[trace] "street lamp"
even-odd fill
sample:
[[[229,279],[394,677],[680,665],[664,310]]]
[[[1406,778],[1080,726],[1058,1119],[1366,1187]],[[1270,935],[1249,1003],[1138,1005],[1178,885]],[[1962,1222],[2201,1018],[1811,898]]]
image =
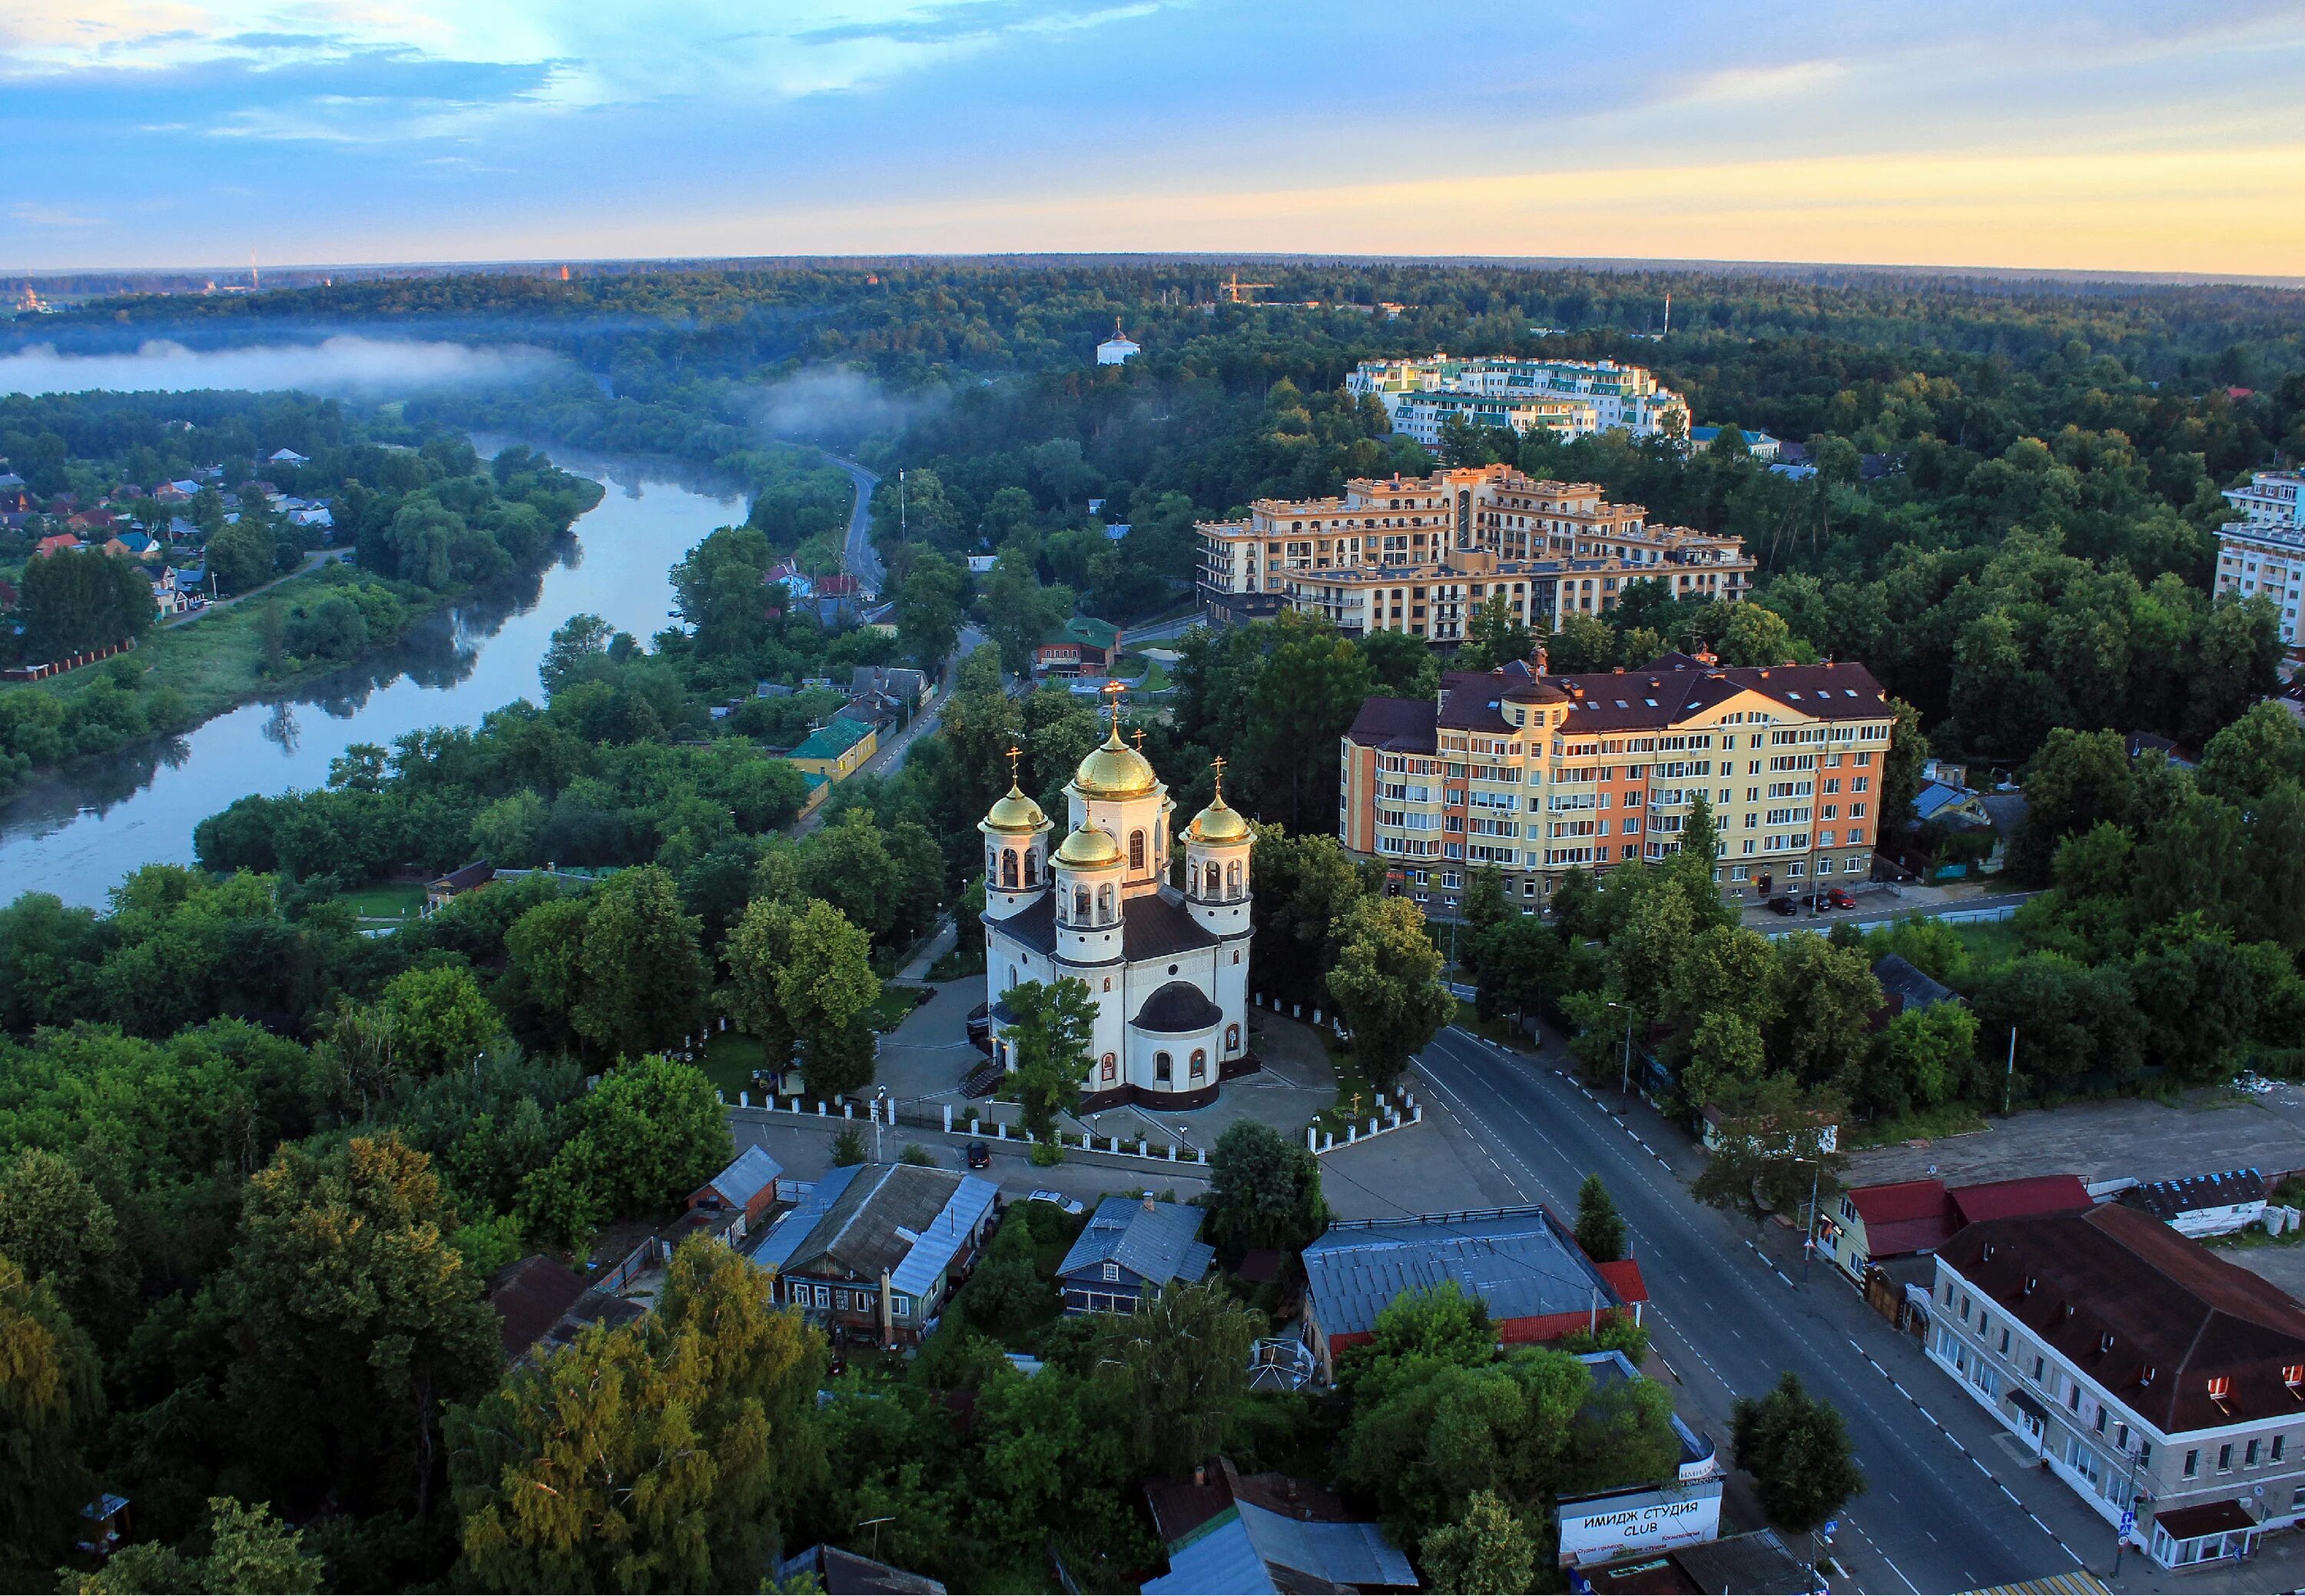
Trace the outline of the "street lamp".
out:
[[[2012,1113],[2012,1094],[2013,1090],[2013,1070],[2017,1037],[2017,1027],[2012,1023],[2010,1039],[2007,1065],[2004,1074],[2004,1119]]]
[[[885,1086],[875,1088],[873,1120],[875,1131],[873,1160],[877,1165],[880,1160],[882,1109],[887,1098],[887,1089]]]
[[[1627,1012],[1624,1042],[1623,1067],[1620,1080],[1620,1096],[1629,1097],[1629,1069],[1631,1054],[1631,1016],[1629,1005],[1612,1002],[1605,1004],[1608,1009],[1624,1009]]]
[[[1823,1156],[1807,1157],[1795,1155],[1792,1161],[1796,1163],[1807,1162],[1813,1165],[1812,1190],[1809,1200],[1807,1224],[1805,1229],[1801,1278],[1804,1285],[1809,1282],[1809,1267],[1815,1244],[1817,1199],[1823,1165]]]

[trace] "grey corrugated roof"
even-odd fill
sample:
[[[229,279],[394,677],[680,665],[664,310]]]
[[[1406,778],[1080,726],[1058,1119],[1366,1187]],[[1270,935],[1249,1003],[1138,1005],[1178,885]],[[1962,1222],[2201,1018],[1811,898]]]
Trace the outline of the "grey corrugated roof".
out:
[[[1903,1010],[1917,1010],[1955,1000],[1956,994],[1896,953],[1885,954],[1873,965],[1873,974],[1887,995],[1901,997]]]
[[[826,1272],[825,1266],[866,1280],[889,1270],[892,1289],[923,1293],[965,1244],[998,1195],[992,1183],[957,1172],[914,1165],[850,1165],[827,1174],[806,1201],[774,1225],[751,1257],[761,1267],[797,1272]]]
[[[1157,1286],[1177,1280],[1195,1281],[1207,1273],[1213,1250],[1196,1240],[1204,1212],[1198,1208],[1170,1202],[1147,1203],[1139,1199],[1115,1196],[1103,1199],[1059,1267],[1060,1277],[1112,1260]]]
[[[1170,1574],[1144,1583],[1140,1588],[1150,1596],[1209,1596],[1219,1592],[1232,1596],[1278,1596],[1278,1590],[1246,1526],[1237,1516],[1223,1522],[1171,1554]]]
[[[1250,1542],[1263,1563],[1346,1587],[1374,1585],[1415,1587],[1419,1582],[1405,1554],[1387,1541],[1376,1524],[1358,1522],[1306,1521],[1290,1518],[1245,1501],[1235,1504]]]
[[[761,1190],[772,1186],[781,1174],[781,1165],[761,1147],[756,1145],[743,1151],[710,1182],[710,1188],[736,1207],[745,1207]]]
[[[1302,1258],[1319,1325],[1326,1335],[1373,1332],[1379,1314],[1399,1295],[1454,1280],[1466,1295],[1482,1298],[1493,1319],[1519,1319],[1618,1306],[1616,1291],[1537,1212],[1476,1219],[1422,1218],[1330,1230],[1305,1249]]]

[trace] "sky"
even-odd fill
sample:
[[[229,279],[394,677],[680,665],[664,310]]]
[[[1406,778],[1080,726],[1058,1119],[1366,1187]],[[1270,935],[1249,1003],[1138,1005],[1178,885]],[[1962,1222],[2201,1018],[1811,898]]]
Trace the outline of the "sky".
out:
[[[348,262],[846,253],[1164,251],[1765,260],[2275,275],[2305,275],[2305,6],[2295,0],[1938,0],[1904,6],[1839,0],[1370,4],[1370,0],[0,0],[0,270]]]

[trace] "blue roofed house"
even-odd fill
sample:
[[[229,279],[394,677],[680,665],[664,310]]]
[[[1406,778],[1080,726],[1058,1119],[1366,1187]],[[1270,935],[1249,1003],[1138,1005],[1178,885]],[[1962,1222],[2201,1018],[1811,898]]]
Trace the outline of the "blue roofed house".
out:
[[[951,1170],[907,1165],[863,1165],[833,1169],[765,1234],[749,1256],[755,1264],[776,1274],[776,1299],[802,1309],[810,1320],[839,1336],[888,1345],[917,1344],[972,1268],[994,1224],[995,1184]]]
[[[1206,1275],[1214,1256],[1212,1247],[1197,1239],[1204,1210],[1187,1205],[1116,1196],[1104,1198],[1056,1270],[1067,1314],[1134,1311],[1140,1300],[1177,1283],[1195,1283]]]
[[[1241,1475],[1229,1460],[1220,1458],[1214,1469],[1196,1469],[1192,1481],[1149,1485],[1145,1491],[1170,1560],[1170,1573],[1142,1583],[1144,1592],[1195,1596],[1213,1592],[1415,1592],[1421,1587],[1408,1558],[1374,1523],[1352,1519],[1337,1496],[1314,1483],[1276,1473]]]

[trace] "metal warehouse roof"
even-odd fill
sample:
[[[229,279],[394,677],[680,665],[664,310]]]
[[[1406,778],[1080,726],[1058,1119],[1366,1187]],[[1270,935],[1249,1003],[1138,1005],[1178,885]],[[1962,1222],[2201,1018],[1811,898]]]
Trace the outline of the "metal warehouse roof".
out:
[[[1484,1216],[1449,1216],[1334,1227],[1305,1249],[1302,1257],[1321,1327],[1328,1335],[1371,1332],[1383,1309],[1403,1293],[1429,1289],[1453,1279],[1466,1294],[1484,1299],[1493,1319],[1521,1319],[1620,1306],[1618,1293],[1538,1208],[1501,1210]]]

